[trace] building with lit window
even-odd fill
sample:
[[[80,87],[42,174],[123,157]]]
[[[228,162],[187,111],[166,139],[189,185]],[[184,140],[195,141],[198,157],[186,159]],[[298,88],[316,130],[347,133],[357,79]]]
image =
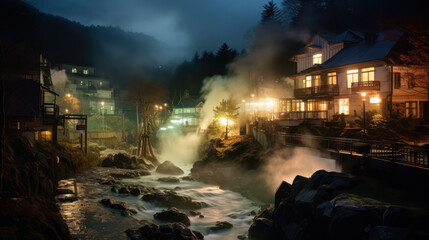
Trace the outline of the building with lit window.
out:
[[[278,109],[280,119],[330,121],[342,115],[348,120],[352,120],[359,116],[362,116],[364,100],[365,100],[365,111],[372,111],[383,115],[386,119],[401,111],[402,117],[419,118],[428,118],[428,96],[427,89],[420,88],[415,83],[416,79],[428,83],[428,75],[424,71],[414,67],[396,65],[389,61],[390,56],[404,36],[401,32],[394,32],[371,34],[364,34],[360,32],[349,30],[337,35],[329,35],[317,34],[312,37],[308,44],[291,59],[297,63],[297,74],[293,76],[294,80],[294,98],[279,100]]]
[[[181,99],[180,102],[173,107],[171,116],[170,123],[178,127],[184,128],[188,128],[194,130],[198,128],[200,121],[200,113],[203,103],[197,98],[184,97],[186,98]]]
[[[75,97],[79,100],[79,113],[90,115],[98,114],[113,115],[118,111],[115,100],[117,94],[110,84],[110,81],[106,78],[96,73],[94,67],[89,67],[63,64],[62,67],[65,71],[68,79],[65,86],[64,95]]]

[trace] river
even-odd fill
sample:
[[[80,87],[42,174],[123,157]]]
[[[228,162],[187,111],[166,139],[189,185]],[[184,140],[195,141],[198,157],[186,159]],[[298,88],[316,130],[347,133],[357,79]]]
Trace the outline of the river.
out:
[[[74,190],[76,181],[78,201],[59,204],[61,213],[69,227],[71,234],[78,239],[127,239],[124,231],[130,228],[137,229],[139,225],[139,220],[151,220],[158,224],[163,222],[153,219],[154,214],[165,209],[155,206],[148,202],[141,200],[141,196],[136,197],[128,194],[111,193],[109,185],[102,185],[98,183],[97,178],[108,175],[110,170],[106,168],[96,167],[77,177],[60,181],[59,188],[66,188]],[[128,185],[139,185],[155,187],[161,190],[171,190],[177,187],[181,188],[177,193],[191,196],[194,200],[206,202],[209,206],[200,210],[204,218],[198,216],[190,217],[191,223],[190,229],[199,231],[204,234],[205,239],[237,239],[237,235],[246,235],[252,219],[250,212],[259,210],[260,206],[238,193],[220,189],[219,186],[211,185],[196,181],[187,181],[183,180],[179,183],[168,183],[157,181],[161,177],[167,176],[151,171],[152,175],[144,176],[134,179],[122,179],[121,182]],[[130,217],[121,216],[119,211],[104,207],[99,201],[105,198],[110,198],[119,201],[126,201],[130,207],[137,210],[137,214]],[[214,233],[209,233],[208,228],[215,225],[216,221],[227,221],[233,224],[233,229]],[[189,174],[192,164],[185,164],[180,166],[185,172],[184,176]],[[187,210],[179,209],[187,214]]]

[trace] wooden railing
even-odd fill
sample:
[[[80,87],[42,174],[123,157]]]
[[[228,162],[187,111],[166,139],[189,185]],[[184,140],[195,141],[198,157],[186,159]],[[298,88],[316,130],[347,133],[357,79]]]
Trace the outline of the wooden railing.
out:
[[[300,111],[298,112],[280,112],[275,114],[277,114],[277,118],[281,120],[304,120],[308,119],[321,120],[325,120],[328,118],[328,114],[327,111]]]
[[[427,148],[416,146],[398,142],[386,141],[380,141],[356,139],[326,137],[294,134],[283,134],[279,134],[279,142],[285,145],[303,146],[349,154],[360,154],[364,156],[386,160],[388,161],[405,163],[416,166],[425,168],[429,168],[429,149]]]
[[[305,88],[294,89],[294,94],[295,98],[302,98],[322,96],[335,96],[339,94],[339,88],[337,84],[330,84],[328,85],[324,85],[316,86]]]
[[[364,81],[360,82],[353,82],[351,88],[352,88],[352,92],[356,92],[371,91],[379,91],[380,89],[380,81]]]

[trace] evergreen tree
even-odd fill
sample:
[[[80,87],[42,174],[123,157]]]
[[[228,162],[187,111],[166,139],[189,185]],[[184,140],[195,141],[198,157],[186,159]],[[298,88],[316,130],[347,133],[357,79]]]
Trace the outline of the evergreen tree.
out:
[[[264,9],[261,15],[261,24],[264,25],[269,25],[274,24],[276,25],[281,23],[280,19],[281,13],[277,6],[273,1],[269,1],[268,3],[264,5]]]
[[[301,8],[301,5],[299,0],[283,0],[282,5],[281,18],[282,16],[282,22],[284,26],[289,27],[294,20],[295,20],[299,13]]]
[[[228,134],[231,128],[231,126],[237,118],[238,116],[238,111],[239,107],[237,107],[237,105],[233,100],[229,99],[230,100],[225,100],[223,99],[218,106],[216,106],[213,110],[216,121],[217,120],[223,125],[225,126],[225,139],[228,139]]]

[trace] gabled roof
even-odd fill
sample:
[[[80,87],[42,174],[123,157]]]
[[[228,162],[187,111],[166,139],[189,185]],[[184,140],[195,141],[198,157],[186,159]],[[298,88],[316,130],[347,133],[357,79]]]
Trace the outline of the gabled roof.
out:
[[[196,108],[199,103],[201,103],[202,102],[198,99],[194,98],[184,98],[186,99],[182,99],[176,106],[176,108]]]
[[[378,33],[375,40],[372,44],[368,44],[365,40],[365,38],[361,38],[357,32],[347,31],[342,33],[331,39],[332,42],[337,41],[341,39],[341,41],[347,40],[355,40],[358,42],[354,42],[346,46],[340,51],[335,55],[325,62],[304,70],[297,74],[308,73],[317,70],[342,66],[359,63],[376,60],[381,60],[385,58],[399,39],[403,32],[396,32],[396,37],[392,38],[390,34],[388,38],[384,33]],[[360,39],[359,41],[356,40]]]

